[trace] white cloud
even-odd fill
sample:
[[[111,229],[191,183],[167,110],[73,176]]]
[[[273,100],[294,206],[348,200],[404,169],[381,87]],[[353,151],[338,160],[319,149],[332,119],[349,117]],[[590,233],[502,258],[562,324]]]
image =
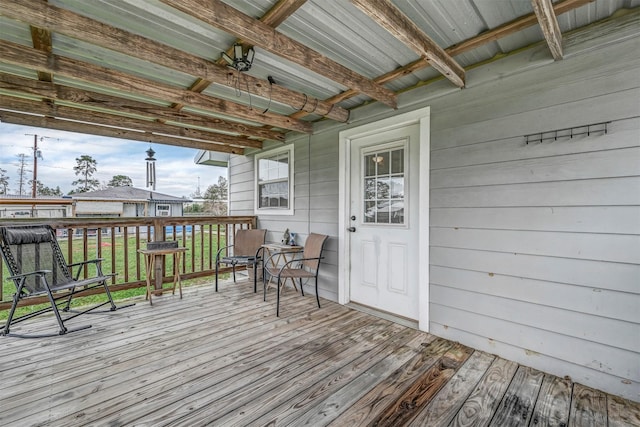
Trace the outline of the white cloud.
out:
[[[76,164],[75,159],[83,155],[88,155],[97,161],[97,171],[94,178],[105,184],[115,175],[125,175],[131,178],[135,187],[146,188],[146,152],[150,146],[155,151],[157,180],[156,191],[179,197],[184,196],[188,197],[196,191],[199,176],[200,189],[203,194],[209,185],[216,184],[219,176],[226,176],[227,169],[194,164],[194,160],[197,150],[171,146],[60,131],[0,123],[0,168],[6,170],[10,180],[10,193],[16,193],[18,181],[18,154],[26,154],[28,161],[26,168],[33,171],[33,134],[38,135],[38,146],[43,159],[38,161],[38,180],[46,186],[54,188],[58,186],[65,194],[73,188],[71,183],[77,179],[73,169]],[[32,171],[27,174],[27,180],[32,180]]]

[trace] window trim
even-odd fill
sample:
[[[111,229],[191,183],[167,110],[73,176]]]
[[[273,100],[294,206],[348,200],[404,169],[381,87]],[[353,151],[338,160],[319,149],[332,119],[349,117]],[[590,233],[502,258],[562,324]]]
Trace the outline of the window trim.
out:
[[[294,194],[293,190],[294,186],[294,149],[293,144],[292,144],[257,154],[254,157],[254,213],[257,215],[294,215]],[[289,206],[287,209],[271,207],[259,207],[259,160],[265,158],[274,156],[288,151],[289,162],[288,163],[288,185]]]

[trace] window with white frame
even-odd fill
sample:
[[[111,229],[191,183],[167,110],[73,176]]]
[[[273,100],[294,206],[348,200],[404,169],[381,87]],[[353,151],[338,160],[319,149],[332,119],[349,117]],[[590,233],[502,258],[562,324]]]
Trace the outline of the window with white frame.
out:
[[[293,146],[290,145],[285,147],[256,155],[255,158],[255,164],[256,178],[255,182],[256,196],[256,214],[269,214],[292,215],[293,213]]]

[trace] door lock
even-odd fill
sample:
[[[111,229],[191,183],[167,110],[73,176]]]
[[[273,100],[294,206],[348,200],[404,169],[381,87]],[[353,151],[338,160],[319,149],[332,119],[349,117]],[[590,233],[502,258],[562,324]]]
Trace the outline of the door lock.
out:
[[[349,218],[353,221],[357,220],[356,219],[356,216],[354,215],[353,215]]]

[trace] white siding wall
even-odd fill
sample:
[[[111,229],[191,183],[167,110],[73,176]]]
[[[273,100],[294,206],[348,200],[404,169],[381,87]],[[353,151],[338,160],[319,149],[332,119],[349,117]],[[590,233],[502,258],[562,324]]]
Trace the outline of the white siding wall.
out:
[[[311,232],[329,235],[329,239],[325,245],[324,260],[320,271],[319,290],[320,296],[337,301],[337,266],[338,170],[338,147],[335,141],[337,137],[333,132],[328,134],[298,136],[287,142],[294,144],[294,215],[264,215],[259,217],[258,227],[268,229],[267,242],[280,242],[286,228],[297,234],[296,241],[302,245]],[[254,157],[232,156],[230,162],[230,215],[254,215]],[[308,288],[309,292],[313,293],[314,289]]]
[[[443,81],[401,95],[399,112],[391,112],[379,103],[353,111],[350,127],[431,105],[430,280],[430,332],[551,373],[640,401],[640,42],[637,13],[612,24],[603,24],[586,38],[576,34],[565,37],[565,59],[554,63],[544,45],[468,71],[466,88],[460,91]],[[291,139],[296,148],[296,214],[292,217],[260,218],[260,226],[273,230],[272,241],[286,228],[302,233],[316,231],[332,235],[321,295],[335,299],[337,294],[338,132],[348,127],[319,123],[311,140],[311,162],[308,155],[309,138]],[[234,158],[231,163],[231,211],[238,214],[253,213],[253,164],[250,159]],[[609,121],[607,135],[592,135],[526,145],[523,135]]]

